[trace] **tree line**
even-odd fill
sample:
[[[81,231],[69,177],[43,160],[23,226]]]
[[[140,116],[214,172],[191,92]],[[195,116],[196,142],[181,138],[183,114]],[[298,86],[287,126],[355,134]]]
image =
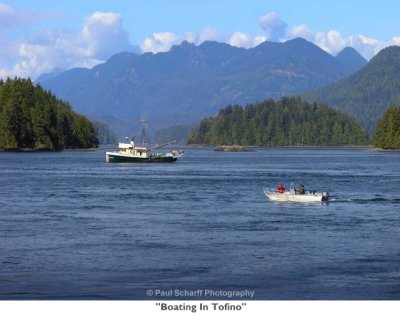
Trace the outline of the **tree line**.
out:
[[[309,145],[318,146],[359,145],[369,144],[367,132],[357,123],[355,119],[347,115],[320,103],[309,103],[297,97],[284,97],[276,101],[271,99],[255,104],[250,104],[244,107],[237,105],[230,105],[219,111],[218,116],[207,118],[201,121],[199,126],[190,133],[187,140],[187,144],[230,145],[281,146],[305,146]]]
[[[386,149],[400,149],[400,107],[392,106],[387,110],[379,120],[373,137],[373,143],[375,147]]]
[[[17,78],[13,79],[8,78],[6,81],[0,80],[0,150],[61,150],[67,148],[88,148],[97,147],[98,143],[93,125],[87,118],[74,112],[68,104],[58,99],[50,92],[45,90],[39,85],[34,85],[30,79]]]

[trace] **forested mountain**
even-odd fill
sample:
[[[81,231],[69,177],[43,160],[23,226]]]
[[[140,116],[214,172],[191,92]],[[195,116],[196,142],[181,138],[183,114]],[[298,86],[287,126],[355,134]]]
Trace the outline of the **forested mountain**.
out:
[[[369,133],[372,134],[378,120],[389,106],[400,103],[400,47],[394,46],[386,48],[381,51],[364,67],[359,71],[351,76],[333,84],[302,95],[302,98],[312,101],[319,101],[338,108],[356,118]]]
[[[386,149],[400,149],[400,107],[393,106],[388,109],[384,114],[377,124],[376,130],[373,139],[373,143],[375,147]]]
[[[355,50],[351,57],[355,67],[348,67],[348,53],[334,57],[308,41],[298,38],[283,43],[265,42],[254,48],[248,49],[233,47],[227,44],[214,42],[205,42],[198,46],[185,42],[164,53],[138,55],[126,52],[115,55],[106,62],[91,69],[73,69],[54,76],[40,77],[37,81],[45,88],[50,90],[59,97],[68,101],[77,111],[93,117],[100,116],[113,116],[121,120],[138,120],[145,113],[150,121],[162,119],[171,121],[169,125],[189,123],[218,112],[219,109],[230,103],[243,104],[261,101],[267,98],[278,98],[284,95],[295,94],[334,82],[352,73],[367,62]]]
[[[201,121],[199,127],[192,131],[187,140],[187,144],[231,145],[282,146],[322,145],[324,146],[368,144],[368,137],[366,133],[355,120],[345,114],[321,104],[304,102],[299,98],[285,97],[278,101],[270,100],[255,104],[251,104],[244,107],[238,106],[228,106],[220,111],[217,117],[208,118]]]
[[[59,100],[49,92],[45,91],[39,86],[34,86],[29,79],[17,79],[0,80],[0,150],[60,150],[64,148],[89,148],[97,146],[97,140],[94,134],[94,129],[92,124],[89,120],[82,116],[73,112],[69,105]]]

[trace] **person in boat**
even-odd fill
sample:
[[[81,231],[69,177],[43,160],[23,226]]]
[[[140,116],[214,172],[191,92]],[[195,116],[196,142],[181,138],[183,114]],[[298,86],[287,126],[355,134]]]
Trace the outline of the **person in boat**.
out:
[[[301,194],[301,195],[305,194],[305,192],[304,185],[302,184],[300,184],[300,186],[296,191],[297,194]]]
[[[285,191],[285,189],[283,185],[281,184],[279,184],[278,188],[277,186],[277,191],[280,193],[284,193]]]

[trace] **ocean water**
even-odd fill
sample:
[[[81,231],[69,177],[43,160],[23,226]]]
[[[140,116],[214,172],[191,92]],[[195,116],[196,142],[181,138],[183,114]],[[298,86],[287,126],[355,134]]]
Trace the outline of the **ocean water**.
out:
[[[0,153],[0,299],[129,299],[144,300],[165,299],[184,300],[211,299],[400,299],[400,154],[379,152],[368,149],[259,149],[255,152],[224,153],[202,148],[187,148],[185,157],[172,164],[105,164],[103,150],[92,152],[26,153]],[[332,199],[326,204],[273,203],[263,195],[263,187],[274,187],[281,182],[288,188],[291,181],[304,182],[307,189],[329,191]]]

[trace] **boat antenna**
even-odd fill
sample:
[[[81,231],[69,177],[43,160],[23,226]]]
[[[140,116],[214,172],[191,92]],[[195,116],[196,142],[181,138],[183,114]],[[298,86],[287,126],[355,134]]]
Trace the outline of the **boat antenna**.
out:
[[[141,118],[142,131],[141,136],[141,143],[143,146],[147,146],[148,142],[148,140],[146,130],[148,126],[147,120],[145,115],[142,115]]]

